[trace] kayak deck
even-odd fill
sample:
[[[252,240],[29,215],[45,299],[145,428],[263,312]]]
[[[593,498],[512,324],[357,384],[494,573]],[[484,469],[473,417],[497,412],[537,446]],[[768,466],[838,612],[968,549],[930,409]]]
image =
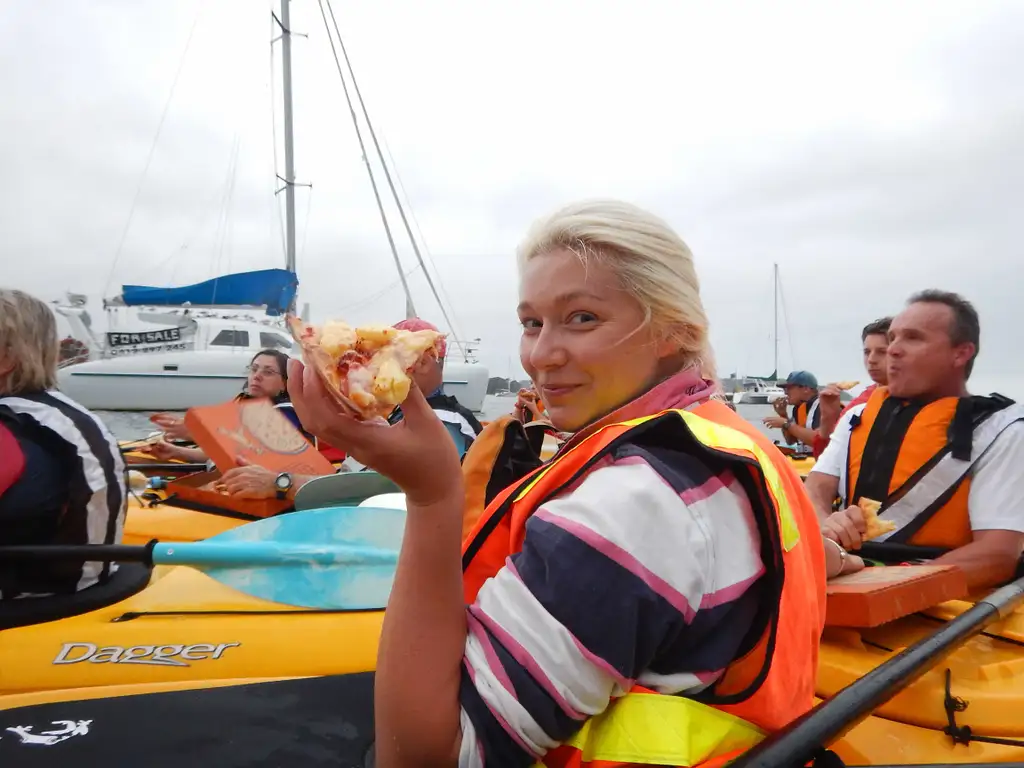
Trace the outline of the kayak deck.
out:
[[[268,681],[238,681],[225,687],[220,681],[208,687],[179,691],[148,691],[144,687],[103,690],[106,698],[76,701],[74,691],[63,692],[63,701],[5,708],[0,698],[0,765],[15,765],[21,768],[64,768],[69,765],[124,765],[131,755],[130,763],[155,768],[178,768],[192,759],[197,765],[236,768],[252,766],[373,766],[373,673]]]
[[[100,609],[54,621],[7,629],[0,632],[0,694],[109,685],[341,674],[374,670],[383,611],[322,611],[303,609],[250,597],[189,567],[155,567],[150,584],[130,597]]]

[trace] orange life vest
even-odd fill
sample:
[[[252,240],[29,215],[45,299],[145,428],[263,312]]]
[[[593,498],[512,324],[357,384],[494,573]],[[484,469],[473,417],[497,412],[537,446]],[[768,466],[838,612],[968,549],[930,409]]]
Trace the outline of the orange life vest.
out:
[[[824,554],[816,516],[800,480],[786,459],[760,433],[722,403],[708,401],[689,410],[670,410],[604,427],[562,450],[552,460],[495,496],[463,542],[464,599],[471,604],[484,583],[503,567],[508,556],[522,550],[527,520],[541,504],[563,492],[599,460],[623,444],[665,445],[729,464],[747,488],[761,534],[768,582],[776,596],[759,627],[760,639],[746,655],[734,661],[715,684],[696,698],[662,695],[638,686],[612,702],[603,714],[590,718],[571,741],[548,753],[542,763],[550,768],[604,767],[632,765],[721,766],[812,707],[819,640],[824,622]]]
[[[847,467],[845,498],[847,504],[855,504],[861,497],[882,501],[881,518],[904,518],[898,530],[875,546],[894,543],[951,550],[967,544],[973,540],[968,507],[971,479],[972,437],[982,424],[999,432],[1018,417],[1019,407],[1003,397],[947,397],[927,402],[891,398],[887,387],[880,387],[872,393],[861,413],[851,421]],[[956,455],[958,444],[964,457],[962,471],[914,504],[909,503],[911,493],[947,454]],[[905,509],[896,515],[897,504]]]
[[[817,413],[818,403],[818,399],[816,395],[812,400],[802,402],[794,406],[792,419],[794,424],[801,427],[808,426],[814,428],[813,420]]]

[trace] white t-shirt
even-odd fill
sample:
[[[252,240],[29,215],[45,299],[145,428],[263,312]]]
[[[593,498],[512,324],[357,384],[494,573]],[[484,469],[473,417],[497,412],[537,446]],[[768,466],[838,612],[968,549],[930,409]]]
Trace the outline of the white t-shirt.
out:
[[[1024,421],[1017,421],[1003,431],[985,454],[972,468],[968,504],[972,530],[1011,530],[1024,533]],[[828,445],[811,470],[838,478],[839,495],[845,499],[846,481],[851,419],[862,412],[866,404],[861,404],[847,411],[839,420],[833,432]]]

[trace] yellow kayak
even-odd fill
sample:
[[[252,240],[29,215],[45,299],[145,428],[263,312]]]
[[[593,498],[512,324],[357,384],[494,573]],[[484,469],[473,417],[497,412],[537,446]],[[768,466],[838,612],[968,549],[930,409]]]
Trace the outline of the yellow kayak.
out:
[[[117,685],[193,683],[212,680],[341,674],[373,670],[383,611],[314,611],[250,597],[186,566],[157,567],[148,573],[144,567],[123,565],[106,589],[131,591],[134,584],[140,590],[102,608],[58,620],[5,629],[0,634],[0,703],[6,695],[60,689]]]
[[[0,640],[0,710],[70,701],[265,684],[286,679],[349,676],[362,679],[374,669],[383,611],[318,612],[252,598],[185,566],[154,568],[149,582],[137,592],[104,608],[52,622],[2,630]],[[969,705],[955,715],[959,726],[970,726],[972,735],[1024,739],[1024,612],[1023,608],[996,623],[958,649],[831,747],[850,765],[888,765],[902,763],[1003,763],[1022,759],[1023,747],[978,743],[955,745],[945,733],[946,669],[950,670],[950,693]],[[820,651],[817,694],[825,699],[970,608],[969,601],[951,601],[872,629],[827,628]]]
[[[152,540],[186,542],[203,540],[258,519],[226,509],[219,511],[199,511],[174,501],[172,490],[147,490],[143,491],[135,490],[130,493],[122,539],[123,544],[145,544]],[[394,483],[375,472],[366,471],[331,475],[315,479],[299,490],[295,500],[295,508],[301,510],[343,505],[354,506],[372,496],[399,491]]]
[[[800,477],[805,478],[809,474],[815,463],[815,458],[808,456],[803,457],[791,457],[792,464]]]
[[[122,540],[123,544],[145,544],[154,539],[161,541],[196,541],[205,539],[251,521],[241,517],[201,512],[175,506],[172,502],[153,504],[134,493],[129,499]]]
[[[942,730],[949,724],[946,708],[946,673],[948,669],[950,696],[968,703],[964,711],[954,712],[957,726],[969,726],[972,735],[1024,740],[1024,609],[1018,609],[960,647],[935,667],[875,711],[874,715],[845,736],[833,749],[849,764],[1004,762],[1024,760],[1024,747],[976,742],[956,745]],[[951,601],[869,630],[826,628],[820,653],[817,692],[823,699],[829,697],[912,644],[929,635],[970,608],[971,602]]]

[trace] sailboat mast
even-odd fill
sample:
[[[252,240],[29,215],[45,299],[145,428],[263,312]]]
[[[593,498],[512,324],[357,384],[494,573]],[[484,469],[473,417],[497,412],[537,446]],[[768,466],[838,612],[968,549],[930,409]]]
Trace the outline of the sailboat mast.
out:
[[[774,305],[773,320],[774,318],[774,330],[773,334],[774,344],[774,365],[776,379],[779,375],[778,360],[778,349],[779,345],[778,332],[778,265],[774,262],[773,269]]]
[[[286,223],[286,270],[296,273],[295,192],[292,86],[290,4],[290,0],[281,0],[280,17],[282,50],[283,106],[285,166],[284,181],[285,185]]]

